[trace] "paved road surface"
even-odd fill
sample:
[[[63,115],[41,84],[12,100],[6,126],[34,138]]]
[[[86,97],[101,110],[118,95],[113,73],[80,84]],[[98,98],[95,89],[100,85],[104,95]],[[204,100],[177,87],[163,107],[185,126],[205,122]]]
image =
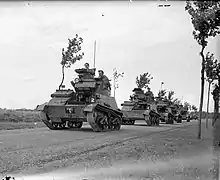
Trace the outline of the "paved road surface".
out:
[[[19,171],[22,172],[25,168],[25,172],[29,172],[33,173],[35,170],[33,167],[43,163],[48,164],[55,162],[81,154],[90,151],[102,148],[111,144],[117,143],[117,141],[125,141],[131,138],[136,138],[141,136],[145,136],[152,133],[156,133],[161,131],[172,130],[170,129],[181,127],[189,124],[184,121],[182,124],[176,124],[172,125],[162,124],[158,127],[147,127],[143,121],[139,121],[135,125],[131,126],[127,125],[122,127],[120,131],[116,132],[94,133],[88,125],[86,125],[80,130],[52,131],[46,128],[32,129],[28,129],[8,131],[0,131],[0,157],[2,161],[0,161],[0,172],[3,173]],[[51,164],[51,167],[46,170],[50,171],[54,170]],[[194,124],[198,121],[191,121],[190,124]]]

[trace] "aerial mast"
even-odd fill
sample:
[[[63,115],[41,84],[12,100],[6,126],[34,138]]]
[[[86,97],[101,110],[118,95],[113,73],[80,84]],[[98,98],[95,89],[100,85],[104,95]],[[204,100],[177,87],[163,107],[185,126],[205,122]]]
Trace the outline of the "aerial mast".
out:
[[[94,42],[94,69],[95,67],[95,63],[96,51],[96,39]]]

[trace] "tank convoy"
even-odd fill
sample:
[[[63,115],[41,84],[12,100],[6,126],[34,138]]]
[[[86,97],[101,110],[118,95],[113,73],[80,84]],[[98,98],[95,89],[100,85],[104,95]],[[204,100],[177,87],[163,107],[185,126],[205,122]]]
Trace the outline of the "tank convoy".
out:
[[[135,120],[144,120],[147,124],[149,126],[158,126],[159,124],[160,115],[159,114],[157,111],[157,107],[154,101],[149,97],[145,95],[143,90],[139,88],[134,88],[133,90],[134,94],[130,96],[130,100],[128,101],[123,101],[125,102],[121,104],[122,108],[121,111],[123,112],[122,123],[124,125],[131,125],[135,124]]]
[[[92,129],[96,132],[112,131],[116,131],[120,130],[122,122],[122,118],[123,114],[117,105],[115,98],[110,96],[110,87],[107,87],[105,82],[100,78],[95,78],[95,69],[87,69],[84,68],[80,69],[74,69],[78,76],[75,80],[71,82],[73,89],[63,89],[57,90],[51,94],[51,98],[48,103],[38,107],[37,110],[40,111],[41,116],[42,120],[49,129],[54,130],[58,129],[75,128],[81,128],[84,122],[88,122]]]

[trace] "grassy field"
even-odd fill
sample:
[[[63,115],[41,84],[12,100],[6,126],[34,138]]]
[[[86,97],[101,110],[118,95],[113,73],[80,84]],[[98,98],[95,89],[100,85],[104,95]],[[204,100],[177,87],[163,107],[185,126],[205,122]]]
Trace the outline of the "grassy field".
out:
[[[39,112],[34,110],[7,110],[1,109],[0,112],[0,130],[10,130],[14,129],[33,128],[37,128],[46,126],[41,122],[41,120],[39,114]]]

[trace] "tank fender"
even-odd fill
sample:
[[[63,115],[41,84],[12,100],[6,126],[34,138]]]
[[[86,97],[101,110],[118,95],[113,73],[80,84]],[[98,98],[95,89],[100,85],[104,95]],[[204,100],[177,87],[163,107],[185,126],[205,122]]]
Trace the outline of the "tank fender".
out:
[[[145,110],[143,113],[145,121],[149,121],[150,119],[150,110]]]
[[[91,104],[87,105],[84,109],[83,112],[93,112],[93,111],[97,104]]]
[[[41,105],[37,105],[36,110],[39,111],[44,111],[47,106],[47,103]]]
[[[145,110],[143,113],[144,116],[149,116],[150,114],[150,110]]]
[[[164,113],[164,116],[165,120],[168,120],[169,114],[168,113]]]

